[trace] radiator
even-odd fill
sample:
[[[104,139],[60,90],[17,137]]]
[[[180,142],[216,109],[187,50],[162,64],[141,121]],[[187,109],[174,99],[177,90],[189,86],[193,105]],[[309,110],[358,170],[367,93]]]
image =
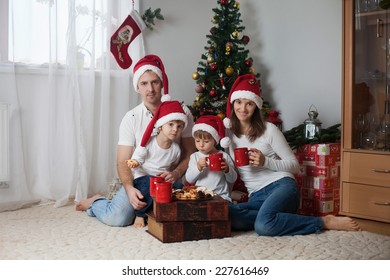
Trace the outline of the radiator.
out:
[[[9,117],[8,104],[0,103],[0,187],[5,186],[10,179],[9,155]]]

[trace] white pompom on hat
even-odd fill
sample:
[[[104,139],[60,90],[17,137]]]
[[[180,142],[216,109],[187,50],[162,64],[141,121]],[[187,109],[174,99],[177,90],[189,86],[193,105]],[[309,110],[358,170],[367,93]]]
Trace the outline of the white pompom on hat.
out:
[[[237,78],[232,86],[228,97],[226,109],[226,116],[223,121],[226,128],[231,128],[231,123],[229,118],[231,114],[231,104],[236,100],[242,98],[248,99],[252,101],[256,104],[259,109],[262,109],[263,101],[261,97],[261,88],[259,82],[253,74],[245,74],[238,77]]]
[[[188,122],[187,115],[183,109],[182,104],[178,101],[174,100],[172,101],[168,101],[162,102],[156,111],[146,129],[144,133],[139,147],[140,151],[140,156],[144,158],[146,157],[147,152],[145,147],[149,141],[152,134],[154,130],[158,128],[171,121],[184,121],[184,127],[186,127]]]
[[[229,138],[225,136],[225,127],[224,127],[222,119],[220,117],[211,115],[205,115],[200,117],[199,117],[195,123],[192,130],[192,135],[194,136],[195,131],[204,131],[210,133],[217,143],[221,143],[219,144],[224,148],[230,147],[229,146],[231,142]]]
[[[134,88],[138,93],[138,83],[139,79],[145,72],[149,70],[155,72],[160,79],[163,83],[164,94],[161,98],[162,102],[171,100],[171,96],[169,95],[168,80],[162,60],[156,55],[151,54],[145,56],[137,62],[133,69],[133,84]]]

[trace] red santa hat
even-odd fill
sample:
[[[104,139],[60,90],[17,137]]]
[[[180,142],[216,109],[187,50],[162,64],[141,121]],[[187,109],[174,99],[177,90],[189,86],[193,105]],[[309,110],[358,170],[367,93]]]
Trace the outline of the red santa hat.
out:
[[[156,55],[150,54],[152,55],[147,55],[141,59],[137,62],[133,69],[133,85],[135,90],[138,91],[138,81],[142,74],[149,70],[157,74],[163,83],[164,95],[161,99],[163,101],[168,101],[172,99],[169,95],[168,82],[168,78],[165,71],[164,65],[161,59]]]
[[[154,130],[158,128],[171,121],[184,121],[184,127],[186,127],[188,121],[187,116],[180,102],[174,100],[172,101],[166,101],[161,103],[147,127],[143,135],[140,145],[140,149],[141,149],[140,153],[141,157],[145,157],[147,153],[146,148],[145,148],[150,139],[152,135]]]
[[[224,148],[225,148],[229,147],[231,140],[227,137],[225,137],[225,128],[223,122],[221,118],[217,116],[208,115],[204,115],[204,116],[199,117],[195,123],[192,130],[192,137],[196,131],[204,131],[210,133],[217,143],[221,143],[219,144]]]
[[[262,109],[263,101],[261,97],[261,88],[259,82],[253,74],[245,74],[238,77],[232,86],[228,97],[226,111],[226,116],[223,122],[226,128],[231,128],[231,123],[229,118],[231,114],[231,105],[235,100],[243,98],[248,99],[252,101],[256,104],[259,109]]]

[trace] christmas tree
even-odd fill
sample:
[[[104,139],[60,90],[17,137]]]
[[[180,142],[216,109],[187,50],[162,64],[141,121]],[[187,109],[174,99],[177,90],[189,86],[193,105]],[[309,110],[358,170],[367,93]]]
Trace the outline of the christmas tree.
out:
[[[250,39],[247,35],[242,35],[245,27],[241,25],[240,3],[234,0],[217,0],[218,8],[213,9],[214,15],[211,20],[214,25],[210,30],[210,34],[206,34],[207,40],[207,46],[205,46],[205,52],[201,56],[201,60],[197,69],[191,76],[196,82],[195,90],[197,94],[192,106],[189,106],[195,119],[203,115],[217,115],[223,119],[225,117],[226,103],[230,89],[237,77],[244,74],[253,74],[259,79],[260,73],[254,74],[253,59],[249,55],[249,51],[244,48],[249,43]],[[262,110],[267,119],[270,111],[269,103],[265,101]]]

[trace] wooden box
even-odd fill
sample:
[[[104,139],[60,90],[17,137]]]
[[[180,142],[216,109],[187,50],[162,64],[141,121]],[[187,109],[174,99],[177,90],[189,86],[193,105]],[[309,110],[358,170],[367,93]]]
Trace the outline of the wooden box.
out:
[[[228,213],[228,202],[217,194],[212,199],[208,200],[199,201],[183,200],[177,200],[170,203],[158,203],[154,202],[153,208],[153,212],[156,222],[181,221],[225,221],[229,220]]]
[[[231,236],[231,225],[229,220],[223,221],[201,221],[193,222],[195,221],[169,222],[157,222],[152,212],[148,213],[148,228],[147,232],[162,242],[167,243],[198,240],[205,239],[223,238]]]

